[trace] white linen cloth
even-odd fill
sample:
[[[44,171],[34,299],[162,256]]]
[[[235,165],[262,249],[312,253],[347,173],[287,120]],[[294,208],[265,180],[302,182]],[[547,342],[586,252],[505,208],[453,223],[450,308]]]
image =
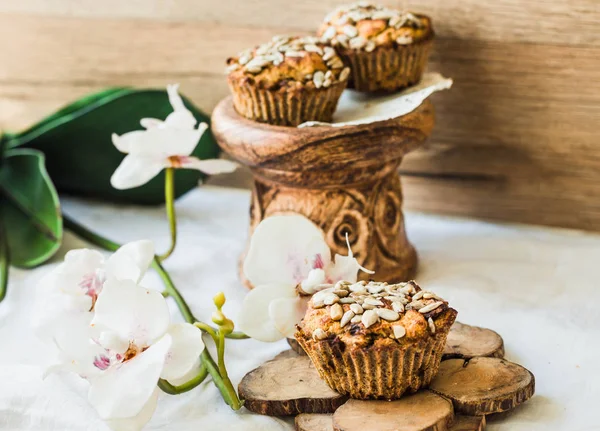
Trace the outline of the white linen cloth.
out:
[[[490,418],[488,430],[530,431],[535,430],[573,431],[600,430],[596,411],[600,396],[599,346],[600,334],[600,236],[576,231],[497,224],[461,219],[409,213],[406,218],[408,234],[420,254],[419,283],[447,299],[459,312],[459,321],[496,329],[505,339],[507,358],[528,367],[536,375],[536,396],[513,412]],[[86,246],[79,239],[67,233],[62,249],[51,263],[34,270],[11,270],[8,297],[0,305],[0,430],[93,430],[106,431],[106,427],[87,403],[85,383],[76,378],[53,376],[41,380],[41,366],[48,358],[50,350],[35,338],[29,327],[31,307],[36,281],[63,257],[66,250]],[[225,312],[234,320],[246,291],[238,281],[237,264],[247,238],[249,193],[243,190],[205,187],[188,194],[177,202],[179,225],[179,245],[165,265],[198,318],[210,321],[213,295],[222,289],[228,296]],[[202,385],[190,392],[177,396],[161,394],[157,410],[146,430],[210,431],[243,430],[293,430],[292,421],[252,414],[244,409],[234,413],[225,404],[208,378]],[[112,205],[63,197],[64,211],[86,226],[120,243],[147,238],[155,240],[159,252],[168,246],[168,227],[163,209]],[[228,340],[226,357],[234,385],[249,371],[287,347],[286,341],[270,344],[249,340]],[[162,288],[158,277],[150,271],[143,282],[148,288]]]

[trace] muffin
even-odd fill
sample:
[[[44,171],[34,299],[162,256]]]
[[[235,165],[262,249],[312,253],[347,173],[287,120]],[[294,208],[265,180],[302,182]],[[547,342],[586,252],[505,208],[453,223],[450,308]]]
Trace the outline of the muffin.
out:
[[[434,35],[430,18],[424,15],[405,13],[363,2],[356,4],[336,9],[326,17],[319,31],[321,40],[334,46],[343,60],[351,69],[350,87],[362,92],[395,91],[419,83],[426,66]]]
[[[449,330],[455,320],[457,312],[448,306],[447,302],[433,293],[422,290],[414,281],[396,284],[361,281],[357,283],[339,282],[334,286],[316,293],[310,300],[307,313],[297,328],[295,337],[311,359],[323,379],[337,392],[358,399],[398,399],[406,392],[415,392],[428,385],[437,373]]]
[[[240,53],[237,57],[229,58],[227,64],[228,83],[233,96],[233,101],[236,111],[241,115],[252,120],[276,125],[295,126],[307,121],[331,122],[338,100],[346,86],[350,71],[346,68],[334,49],[322,43],[315,37],[294,37],[276,36],[270,42]]]

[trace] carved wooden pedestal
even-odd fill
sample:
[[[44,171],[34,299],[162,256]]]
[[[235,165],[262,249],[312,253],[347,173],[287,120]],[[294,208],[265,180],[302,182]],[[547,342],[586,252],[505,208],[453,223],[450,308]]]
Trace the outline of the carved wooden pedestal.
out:
[[[323,229],[327,242],[334,253],[346,255],[345,233],[348,232],[353,252],[363,266],[376,271],[374,275],[361,273],[360,278],[372,278],[379,281],[397,282],[412,278],[416,270],[417,254],[406,237],[402,208],[402,189],[397,169],[404,155],[417,147],[429,136],[434,124],[433,106],[428,100],[416,110],[400,118],[360,126],[295,128],[269,125],[248,120],[235,113],[230,96],[219,103],[212,114],[212,130],[221,148],[238,161],[250,167],[254,176],[254,188],[252,196],[250,233],[262,219],[272,215],[293,212],[306,216]]]

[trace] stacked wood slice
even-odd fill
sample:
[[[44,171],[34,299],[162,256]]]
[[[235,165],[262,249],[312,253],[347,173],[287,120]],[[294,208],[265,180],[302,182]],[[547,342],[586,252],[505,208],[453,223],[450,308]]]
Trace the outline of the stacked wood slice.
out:
[[[295,426],[298,431],[483,431],[486,425],[485,415],[511,410],[533,396],[535,388],[535,379],[532,373],[523,367],[503,359],[504,345],[502,338],[492,330],[462,324],[457,322],[451,330],[438,374],[429,388],[393,401],[349,400],[330,389],[320,377],[309,359],[301,349],[287,350],[246,375],[239,385],[240,396],[245,399],[245,407],[256,413],[279,416],[296,415]]]

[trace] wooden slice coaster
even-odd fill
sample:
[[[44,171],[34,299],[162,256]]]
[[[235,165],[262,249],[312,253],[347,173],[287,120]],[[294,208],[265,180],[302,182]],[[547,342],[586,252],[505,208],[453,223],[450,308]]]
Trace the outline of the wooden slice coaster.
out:
[[[469,359],[475,357],[483,356],[500,358],[504,357],[504,345],[503,340],[499,334],[489,329],[463,324],[459,322],[455,322],[449,332],[444,352],[443,359],[458,358]]]
[[[293,350],[292,349],[288,349],[281,352],[274,357],[271,361],[274,361],[283,359],[294,358],[300,356],[300,355]]]
[[[333,414],[333,427],[335,431],[366,431],[449,431],[453,418],[453,407],[450,401],[427,390],[392,401],[367,401],[350,399]]]
[[[438,374],[429,386],[431,390],[452,400],[456,411],[466,415],[477,416],[509,410],[526,401],[534,394],[535,386],[535,380],[532,373],[520,365],[498,358],[477,357],[467,361],[460,359],[452,359],[441,362]]]
[[[296,431],[334,431],[333,424],[333,414],[301,414],[295,417],[295,427]]]
[[[269,361],[245,375],[238,387],[240,397],[245,399],[245,407],[250,411],[261,414],[275,416],[296,415],[302,413],[329,413],[333,412],[346,401],[347,397],[341,395],[332,390],[320,377],[307,355],[288,358]]]
[[[300,344],[295,339],[291,338],[286,338],[287,341],[292,350],[293,350],[300,355],[307,356],[306,352],[304,350]]]
[[[470,416],[456,415],[453,424],[449,431],[484,431],[486,427],[486,421],[485,416]]]

